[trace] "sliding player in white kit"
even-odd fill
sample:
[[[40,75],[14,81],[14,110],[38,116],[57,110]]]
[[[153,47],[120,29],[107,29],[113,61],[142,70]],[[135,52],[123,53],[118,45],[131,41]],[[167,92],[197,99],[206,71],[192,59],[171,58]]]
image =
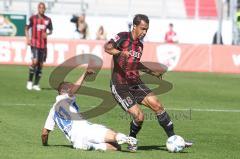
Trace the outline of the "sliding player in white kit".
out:
[[[88,69],[75,83],[75,84],[67,82],[63,82],[59,85],[58,90],[59,95],[56,97],[56,101],[50,111],[44,126],[42,130],[42,144],[47,147],[48,143],[48,136],[50,132],[54,130],[55,123],[65,135],[68,140],[72,143],[74,148],[78,149],[89,150],[120,150],[120,144],[124,144],[124,143],[132,145],[136,145],[138,140],[132,137],[129,137],[121,133],[118,133],[105,127],[106,126],[91,123],[84,119],[79,112],[79,108],[76,103],[76,99],[75,94],[81,86],[85,77],[89,74],[95,73]]]

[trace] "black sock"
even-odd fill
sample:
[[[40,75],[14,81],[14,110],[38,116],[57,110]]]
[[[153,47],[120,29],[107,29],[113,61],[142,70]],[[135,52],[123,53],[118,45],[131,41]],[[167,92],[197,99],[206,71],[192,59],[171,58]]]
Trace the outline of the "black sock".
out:
[[[157,115],[157,118],[160,125],[162,126],[166,133],[168,137],[175,135],[174,130],[173,124],[170,118],[170,117],[167,112],[164,111],[163,113]]]
[[[41,68],[39,67],[37,67],[35,74],[35,78],[34,85],[38,85],[39,82],[42,74]]]
[[[130,126],[130,132],[129,136],[136,138],[136,136],[141,129],[141,126],[136,124],[134,121],[131,121]]]
[[[35,73],[35,68],[31,66],[29,68],[29,76],[28,81],[32,81],[33,79],[33,77]]]

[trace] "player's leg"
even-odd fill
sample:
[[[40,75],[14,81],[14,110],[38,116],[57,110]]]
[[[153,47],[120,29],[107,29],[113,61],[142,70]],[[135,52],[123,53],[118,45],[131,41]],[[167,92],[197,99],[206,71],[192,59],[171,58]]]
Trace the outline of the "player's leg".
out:
[[[33,78],[36,71],[37,63],[38,63],[37,58],[37,49],[35,47],[31,47],[32,59],[32,63],[29,67],[29,75],[27,83],[27,88],[28,90],[32,90],[33,82]]]
[[[130,137],[131,136],[127,136],[124,134],[115,132],[115,131],[108,129],[108,130],[105,135],[104,141],[108,143],[117,143],[118,145],[125,144],[125,143],[133,146],[137,144],[137,142],[136,138]]]
[[[166,133],[168,137],[175,135],[174,130],[173,122],[171,120],[169,114],[165,111],[163,106],[154,94],[153,91],[146,96],[142,102],[142,104],[143,104],[148,107],[152,109],[156,114],[159,124],[162,126]]]
[[[137,140],[135,138],[126,136],[125,134],[119,133],[105,127],[105,126],[97,124],[91,124],[87,130],[86,136],[87,140],[87,141],[92,149],[99,150],[119,150],[120,148],[120,144],[125,144],[135,145],[137,144]],[[105,142],[105,146],[104,144]]]
[[[144,115],[142,111],[139,107],[139,106],[136,102],[135,98],[134,97],[129,90],[128,85],[125,89],[123,86],[114,85],[111,85],[111,90],[113,95],[115,99],[119,104],[123,110],[129,113],[133,118],[133,119],[130,123],[130,132],[129,136],[136,138],[136,136],[141,129],[143,121],[144,121]]]
[[[47,55],[46,49],[38,49],[37,60],[38,61],[35,71],[35,79],[33,89],[38,91],[42,90],[41,89],[39,85],[39,82],[41,78],[42,74],[42,71],[43,63],[46,59],[46,53]]]
[[[133,119],[130,123],[130,131],[129,136],[135,138],[141,129],[142,128],[142,124],[144,120],[144,115],[142,111],[139,107],[139,106],[136,102],[135,98],[134,97],[130,92],[128,86],[125,89],[124,86],[112,85],[111,86],[111,90],[113,95],[115,99],[119,104],[123,110],[129,113],[133,118]],[[129,145],[128,149],[132,151],[136,151],[137,150],[137,146],[135,144],[134,146],[130,145]]]
[[[174,134],[173,124],[167,112],[165,111],[163,106],[152,91],[143,83],[138,84],[140,85],[133,86],[131,87],[131,91],[134,96],[137,97],[137,102],[143,104],[148,107],[150,108],[156,113],[159,124],[163,127],[167,135],[170,136],[174,135],[175,133]]]
[[[137,134],[138,134],[142,127],[142,125],[144,121],[144,114],[140,108],[138,104],[135,104],[135,105],[128,109],[127,111],[133,118],[133,119],[130,123],[130,131],[129,136],[131,136],[135,138],[136,138]]]
[[[35,90],[40,91],[41,89],[39,85],[39,82],[41,78],[42,73],[42,69],[43,63],[41,62],[40,61],[37,65],[35,73],[35,78],[33,86],[34,91]]]
[[[168,137],[175,135],[173,123],[170,118],[169,114],[165,111],[163,106],[154,94],[154,93],[151,92],[146,96],[142,102],[145,105],[149,107],[156,113],[159,124],[162,126],[166,133]],[[185,147],[190,147],[194,144],[190,141],[185,140]]]
[[[90,143],[89,146],[90,144],[90,149],[88,150],[91,150],[103,151],[110,150],[115,151],[119,151],[121,150],[121,146],[115,143],[96,143],[98,144],[94,143]]]

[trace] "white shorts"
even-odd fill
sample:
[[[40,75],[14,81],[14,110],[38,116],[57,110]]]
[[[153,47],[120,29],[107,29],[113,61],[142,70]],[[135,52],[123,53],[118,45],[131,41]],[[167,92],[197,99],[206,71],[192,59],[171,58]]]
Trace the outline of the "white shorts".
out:
[[[87,150],[94,149],[98,150],[96,149],[106,150],[105,137],[109,129],[102,125],[96,124],[94,124],[87,122],[84,124],[78,124],[78,122],[77,122],[72,125],[74,125],[72,131],[72,138],[73,146],[74,148]]]

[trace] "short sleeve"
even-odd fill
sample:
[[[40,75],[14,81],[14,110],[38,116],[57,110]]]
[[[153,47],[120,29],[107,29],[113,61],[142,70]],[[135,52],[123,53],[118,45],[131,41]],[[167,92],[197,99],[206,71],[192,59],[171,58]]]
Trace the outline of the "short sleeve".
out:
[[[28,29],[31,28],[32,28],[33,24],[33,16],[29,18],[29,21],[27,25],[26,25]]]
[[[49,19],[49,24],[47,26],[48,29],[52,31],[53,29],[53,27],[51,19]]]
[[[118,48],[121,44],[123,40],[122,39],[122,33],[120,33],[116,34],[113,38],[110,39],[108,43],[114,44],[113,45],[114,48]]]

